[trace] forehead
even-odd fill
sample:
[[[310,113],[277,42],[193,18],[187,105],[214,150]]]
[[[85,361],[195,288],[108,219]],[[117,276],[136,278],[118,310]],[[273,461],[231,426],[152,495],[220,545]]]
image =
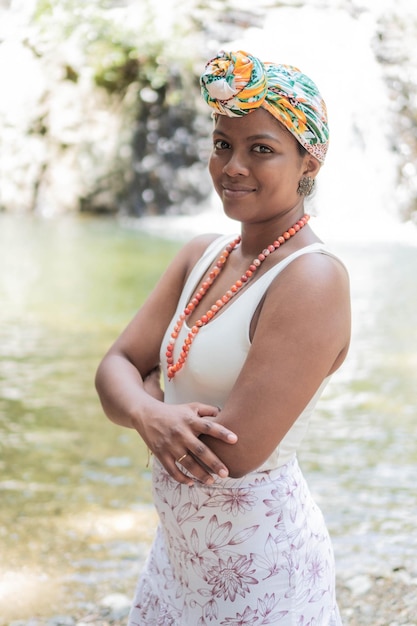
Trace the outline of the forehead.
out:
[[[240,117],[229,117],[225,115],[216,115],[214,130],[229,136],[235,135],[241,138],[250,137],[260,135],[267,135],[276,140],[281,142],[287,142],[296,144],[296,140],[286,128],[265,109],[260,108]]]

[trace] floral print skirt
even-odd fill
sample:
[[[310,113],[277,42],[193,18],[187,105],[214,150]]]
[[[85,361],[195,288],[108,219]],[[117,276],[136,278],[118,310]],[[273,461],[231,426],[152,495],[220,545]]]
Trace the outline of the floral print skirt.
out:
[[[335,581],[333,551],[322,514],[312,499],[295,457],[288,464],[273,470],[251,473],[240,479],[217,479],[213,486],[205,486],[198,483],[191,487],[179,484],[170,477],[158,461],[154,459],[153,484],[155,503],[160,519],[155,540],[137,587],[129,619],[129,626],[257,626],[266,625],[289,626],[342,626],[335,598]]]

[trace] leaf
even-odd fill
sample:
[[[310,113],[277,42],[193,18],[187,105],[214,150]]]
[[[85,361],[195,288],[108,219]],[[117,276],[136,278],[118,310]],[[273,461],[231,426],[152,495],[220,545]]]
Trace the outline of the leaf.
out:
[[[233,536],[228,543],[228,545],[236,545],[244,542],[250,538],[257,530],[259,527],[259,525],[254,525],[254,526],[244,529]]]
[[[202,589],[198,589],[198,593],[203,596],[206,597],[212,597],[212,591],[211,589],[201,588]]]
[[[199,543],[198,534],[195,528],[192,529],[190,540],[191,546],[195,554],[198,554],[199,550]]]
[[[227,538],[230,533],[232,526],[231,522],[226,522],[220,525],[218,523],[217,517],[215,514],[210,520],[206,532],[206,546],[210,549],[218,548],[228,544]]]
[[[189,501],[181,507],[176,516],[177,522],[180,524],[186,519],[189,514],[192,505]]]
[[[181,496],[181,484],[178,484],[175,488],[172,495],[172,500],[171,504],[172,508],[174,508],[179,504]]]
[[[309,599],[309,602],[316,602],[320,600],[326,592],[326,590],[318,590],[317,592],[312,595]]]

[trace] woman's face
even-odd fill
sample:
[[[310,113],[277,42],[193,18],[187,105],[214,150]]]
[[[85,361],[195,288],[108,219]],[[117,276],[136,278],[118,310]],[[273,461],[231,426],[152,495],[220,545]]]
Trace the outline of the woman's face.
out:
[[[258,110],[238,118],[232,118],[222,115],[217,116],[213,133],[213,148],[209,164],[209,169],[216,191],[222,200],[225,212],[229,217],[246,223],[253,223],[267,221],[287,212],[301,202],[297,189],[300,178],[309,173],[308,166],[312,158],[308,153],[304,158],[300,155],[296,140],[273,116],[263,109]]]

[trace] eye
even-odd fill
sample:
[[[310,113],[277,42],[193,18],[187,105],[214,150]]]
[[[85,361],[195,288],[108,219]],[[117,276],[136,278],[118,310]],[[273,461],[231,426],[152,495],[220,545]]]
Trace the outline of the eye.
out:
[[[215,150],[224,150],[230,148],[230,144],[224,140],[222,139],[217,139],[219,140],[214,140],[214,141],[213,145]]]
[[[257,145],[253,147],[253,151],[259,153],[264,154],[268,154],[273,152],[272,149],[265,145]]]

